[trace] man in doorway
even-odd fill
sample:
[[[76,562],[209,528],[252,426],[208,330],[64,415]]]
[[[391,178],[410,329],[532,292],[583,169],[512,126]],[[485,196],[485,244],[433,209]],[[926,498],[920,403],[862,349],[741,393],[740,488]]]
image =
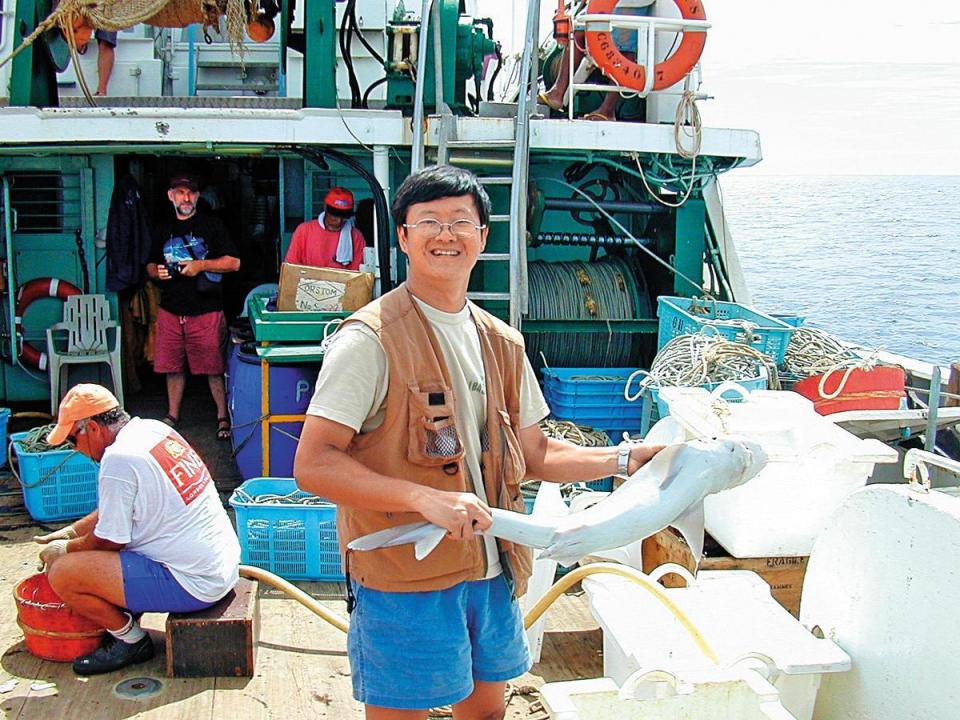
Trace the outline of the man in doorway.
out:
[[[593,480],[617,473],[632,474],[663,446],[627,444],[620,448],[583,448],[545,437],[538,424],[549,412],[525,352],[521,334],[466,299],[469,277],[487,241],[490,200],[476,177],[463,169],[438,165],[409,176],[397,191],[392,208],[399,246],[409,259],[406,283],[347,318],[326,352],[298,446],[293,472],[300,488],[338,503],[338,532],[348,577],[348,604],[353,609],[348,640],[355,698],[365,704],[367,720],[424,720],[429,708],[452,704],[455,718],[503,718],[505,682],[526,672],[531,664],[517,598],[523,594],[533,565],[530,549],[476,533],[491,526],[491,506],[524,512],[520,481],[527,476],[558,482]],[[412,545],[346,553],[347,543],[370,532],[425,519],[447,529],[447,535],[427,558],[415,560]]]
[[[159,421],[129,417],[109,391],[99,385],[83,384],[72,387],[60,405],[58,421],[46,440],[53,446],[70,440],[79,452],[99,462],[97,511],[58,531],[34,539],[45,546],[39,553],[52,587],[71,609],[108,629],[104,642],[97,650],[74,661],[74,672],[83,675],[101,674],[153,658],[153,643],[135,617],[144,612],[193,612],[212,606],[237,584],[240,548],[230,520],[225,512],[208,469],[196,453],[176,431]]]
[[[147,275],[158,283],[162,292],[156,327],[155,372],[166,374],[168,409],[164,421],[173,428],[178,425],[186,378],[185,371],[188,366],[191,373],[206,375],[217,413],[217,439],[229,441],[230,431],[224,377],[227,334],[222,295],[222,274],[237,271],[241,264],[223,223],[214,216],[196,212],[200,186],[195,176],[177,173],[171,178],[167,195],[175,211],[174,218],[157,233]]]
[[[324,210],[316,220],[310,220],[300,224],[294,231],[284,262],[293,264],[349,270],[358,270],[363,261],[365,245],[364,238],[354,223],[354,197],[350,191],[341,187],[334,187],[325,195]]]

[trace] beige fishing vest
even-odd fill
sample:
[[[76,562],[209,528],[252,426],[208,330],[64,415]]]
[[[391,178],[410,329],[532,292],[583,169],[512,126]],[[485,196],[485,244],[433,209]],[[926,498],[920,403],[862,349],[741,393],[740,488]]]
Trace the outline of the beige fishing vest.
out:
[[[389,379],[384,423],[369,433],[356,434],[346,452],[373,471],[447,491],[475,492],[470,482],[456,423],[456,406],[448,371],[437,338],[404,284],[353,314],[346,322],[362,322],[376,333],[387,355]],[[519,439],[520,386],[524,359],[523,340],[517,331],[478,307],[472,307],[472,316],[477,326],[485,374],[487,411],[485,438],[481,438],[481,465],[487,504],[493,507],[525,512],[519,484],[526,470]],[[389,513],[338,506],[339,541],[350,576],[364,586],[383,591],[407,592],[445,589],[463,581],[483,579],[486,571],[486,555],[482,538],[465,542],[445,538],[424,560],[415,560],[413,544],[346,554],[346,546],[351,540],[386,528],[423,520],[417,513]],[[524,594],[532,566],[531,549],[497,539],[505,574],[512,576],[516,596]]]

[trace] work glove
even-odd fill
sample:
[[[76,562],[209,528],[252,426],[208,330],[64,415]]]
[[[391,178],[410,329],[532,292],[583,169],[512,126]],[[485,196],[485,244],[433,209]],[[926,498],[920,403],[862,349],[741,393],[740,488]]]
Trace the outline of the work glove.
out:
[[[47,544],[55,540],[68,540],[78,537],[78,535],[72,524],[67,526],[56,531],[43,535],[33,536],[33,542],[40,544]]]
[[[40,562],[38,566],[38,570],[48,569],[56,559],[66,554],[68,540],[63,538],[50,541],[39,553]]]

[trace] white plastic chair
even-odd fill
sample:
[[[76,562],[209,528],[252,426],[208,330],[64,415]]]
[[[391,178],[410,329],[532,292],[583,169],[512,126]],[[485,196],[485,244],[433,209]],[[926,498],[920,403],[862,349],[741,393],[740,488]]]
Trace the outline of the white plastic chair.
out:
[[[66,299],[63,311],[63,321],[47,328],[47,347],[49,375],[51,386],[51,414],[56,417],[61,396],[60,388],[62,371],[72,364],[107,363],[110,367],[115,395],[122,406],[123,402],[121,367],[120,325],[110,318],[109,304],[104,294],[70,296]],[[66,344],[64,350],[61,337],[59,347],[55,337],[56,332],[66,333]],[[112,349],[109,341],[109,332],[112,328],[114,335]]]

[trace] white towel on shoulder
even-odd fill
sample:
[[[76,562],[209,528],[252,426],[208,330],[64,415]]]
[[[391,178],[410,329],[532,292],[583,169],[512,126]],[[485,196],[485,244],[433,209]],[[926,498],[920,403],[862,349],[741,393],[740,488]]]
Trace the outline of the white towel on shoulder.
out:
[[[335,258],[336,262],[348,267],[353,262],[354,258],[352,236],[352,229],[355,222],[351,219],[346,219],[341,229],[338,242]],[[324,222],[325,212],[319,215],[318,221],[322,227],[325,227]]]

